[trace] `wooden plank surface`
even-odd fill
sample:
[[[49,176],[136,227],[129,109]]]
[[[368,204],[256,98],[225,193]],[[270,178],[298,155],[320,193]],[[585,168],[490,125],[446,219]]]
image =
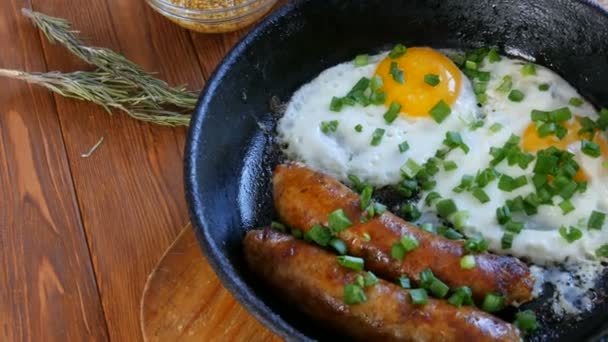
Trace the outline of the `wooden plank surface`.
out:
[[[142,331],[147,342],[179,341],[280,341],[280,339],[254,319],[232,296],[222,285],[213,270],[204,258],[198,244],[192,227],[187,225],[150,275],[142,298],[141,317]]]

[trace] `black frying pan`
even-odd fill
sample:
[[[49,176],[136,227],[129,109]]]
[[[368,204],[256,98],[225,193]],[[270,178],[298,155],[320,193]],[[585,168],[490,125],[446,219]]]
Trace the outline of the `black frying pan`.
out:
[[[271,135],[277,117],[271,98],[287,101],[295,90],[318,75],[323,70],[361,53],[372,53],[387,49],[397,42],[412,46],[428,46],[439,48],[497,47],[504,53],[521,53],[558,72],[596,106],[608,106],[608,13],[590,1],[556,0],[367,0],[304,0],[290,3],[272,15],[245,37],[224,60],[208,83],[194,115],[187,146],[185,165],[186,190],[191,216],[204,252],[224,284],[252,314],[282,337],[297,340],[337,338],[336,333],[321,330],[309,320],[267,292],[246,269],[241,248],[245,230],[269,224],[273,216],[270,181],[272,168],[280,159]],[[531,339],[538,340],[578,341],[599,339],[603,331],[608,329],[608,302],[599,290],[601,305],[580,321],[557,322],[549,319]],[[543,313],[543,300],[531,304]]]

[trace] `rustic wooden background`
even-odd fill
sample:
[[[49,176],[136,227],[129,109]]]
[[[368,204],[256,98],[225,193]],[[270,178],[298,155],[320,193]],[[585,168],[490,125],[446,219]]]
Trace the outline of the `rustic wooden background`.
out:
[[[141,340],[139,321],[139,301],[148,274],[188,220],[182,181],[182,160],[186,130],[162,128],[140,123],[119,114],[110,117],[100,107],[52,95],[43,89],[16,81],[0,79],[0,341],[137,341]],[[22,6],[66,18],[92,43],[119,51],[172,84],[188,84],[191,89],[200,89],[221,58],[245,31],[219,35],[206,35],[188,32],[161,17],[140,0],[31,0],[1,0],[0,5],[0,67],[37,71],[57,70],[66,71],[89,68],[59,46],[49,44],[21,13]],[[104,136],[104,144],[87,160],[80,156]]]

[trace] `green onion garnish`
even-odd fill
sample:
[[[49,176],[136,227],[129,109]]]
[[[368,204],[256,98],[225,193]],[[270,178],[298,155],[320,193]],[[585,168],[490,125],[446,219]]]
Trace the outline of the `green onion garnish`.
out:
[[[542,137],[546,137],[550,135],[554,135],[556,132],[557,126],[556,124],[551,122],[547,122],[540,125],[537,129],[538,136],[542,138]]]
[[[349,284],[344,287],[343,298],[344,296],[344,303],[348,305],[352,305],[366,302],[367,298],[361,286],[354,284]]]
[[[512,221],[510,221],[505,224],[505,230],[514,234],[519,234],[524,227],[524,223],[520,222]]]
[[[352,221],[347,217],[345,212],[341,209],[337,209],[328,215],[328,225],[330,229],[333,233],[337,233],[342,231],[352,226]]]
[[[452,199],[444,199],[438,202],[437,201],[436,208],[438,213],[442,218],[446,218],[446,219],[452,214],[458,211],[457,207]]]
[[[345,255],[347,251],[347,247],[344,241],[343,241],[339,239],[335,238],[329,241],[329,246],[331,246],[337,253],[341,255]]]
[[[562,213],[565,215],[571,212],[576,209],[575,208],[574,206],[569,200],[565,200],[558,204],[558,206],[562,209]]]
[[[490,49],[488,52],[488,59],[490,63],[494,63],[502,60],[501,56],[498,53],[495,49]]]
[[[519,90],[515,89],[512,89],[507,98],[513,102],[521,102],[524,98],[525,97],[524,93]]]
[[[603,245],[597,249],[596,249],[595,253],[597,257],[608,257],[608,244],[604,244],[606,245]]]
[[[286,227],[282,224],[278,222],[274,221],[272,221],[270,227],[275,230],[282,232],[286,232]]]
[[[365,185],[362,190],[361,193],[360,207],[363,210],[367,209],[371,202],[371,198],[373,193],[373,187],[370,185]]]
[[[431,269],[427,268],[420,272],[419,278],[420,278],[419,282],[423,288],[429,287],[432,281],[435,277]]]
[[[572,118],[572,114],[571,110],[567,107],[563,107],[557,109],[550,112],[549,113],[549,121],[557,123],[560,123],[568,120]]]
[[[333,111],[338,112],[342,110],[344,104],[342,98],[340,98],[333,96],[330,105],[330,110]]]
[[[410,147],[407,141],[405,141],[398,145],[398,146],[400,153],[404,153],[409,150]]]
[[[428,194],[425,199],[425,203],[427,206],[431,206],[436,200],[441,198],[441,195],[438,193],[433,191]]]
[[[367,287],[375,285],[379,282],[379,280],[375,275],[375,274],[370,271],[369,271],[365,274],[364,279],[364,287]]]
[[[436,278],[434,278],[431,282],[428,288],[429,291],[434,297],[439,298],[444,298],[447,294],[449,291],[449,286],[440,280]]]
[[[483,311],[490,312],[496,312],[501,310],[504,306],[504,299],[502,296],[495,294],[490,293],[486,295],[483,302],[481,307]]]
[[[448,300],[449,303],[454,306],[459,307],[463,305],[473,305],[472,291],[468,286],[464,286],[455,289],[453,294]]]
[[[599,145],[593,142],[589,141],[585,139],[581,139],[581,148],[582,152],[594,158],[596,158],[600,156],[601,155],[601,151]]]
[[[357,124],[354,128],[356,132],[362,132],[363,128],[364,127],[360,124]]]
[[[398,58],[402,56],[406,53],[407,49],[403,44],[396,44],[393,48],[389,53],[389,57],[393,59],[394,59]]]
[[[413,236],[408,235],[404,235],[401,239],[400,242],[401,244],[404,248],[406,252],[414,251],[417,247],[418,249],[419,244],[418,240]]]
[[[437,232],[435,226],[431,223],[424,223],[420,225],[419,228],[430,233],[436,234]]]
[[[305,239],[306,238],[313,241],[319,245],[324,247],[328,245],[328,244],[332,238],[332,235],[330,230],[318,224],[314,224],[311,228],[305,235]]]
[[[327,135],[333,132],[336,132],[338,127],[339,123],[337,120],[333,120],[331,121],[322,121],[320,124],[320,128],[323,133]]]
[[[437,86],[440,82],[440,79],[438,75],[434,74],[426,74],[424,77],[424,82],[433,87]]]
[[[412,289],[408,291],[410,292],[409,293],[413,304],[419,305],[423,305],[428,303],[428,297],[427,293],[425,289]]]
[[[550,86],[549,84],[545,83],[538,85],[538,89],[541,91],[545,91],[549,90]]]
[[[498,184],[498,188],[504,191],[509,192],[510,192],[527,184],[527,178],[523,175],[516,178],[513,178],[507,175],[503,174],[500,179]]]
[[[582,231],[577,228],[572,226],[568,228],[564,226],[561,226],[559,230],[560,235],[569,243],[571,243],[577,240],[579,240],[582,236]]]
[[[535,75],[536,75],[536,68],[535,64],[531,63],[528,63],[524,65],[521,70],[522,75],[526,76]]]
[[[414,221],[420,218],[421,214],[416,205],[410,202],[406,203],[405,203],[401,206],[400,211],[403,215],[406,220],[410,221]]]
[[[423,167],[421,166],[412,159],[411,158],[406,161],[406,162],[400,169],[404,174],[410,178],[414,178],[419,172],[423,170]]]
[[[505,205],[506,206],[498,207],[496,210],[496,216],[498,221],[501,225],[505,224],[511,220],[511,213],[509,207]]]
[[[378,90],[383,87],[383,83],[382,79],[379,75],[375,75],[375,76],[371,78],[369,86],[372,91],[374,92]]]
[[[579,107],[583,105],[584,103],[584,102],[581,98],[573,97],[569,100],[569,104],[575,107]]]
[[[512,87],[512,77],[508,75],[503,77],[502,82],[498,88],[497,87],[497,91],[504,93],[507,93],[511,91]]]
[[[489,246],[489,245],[488,241],[484,239],[481,235],[474,235],[470,237],[465,241],[464,246],[465,250],[466,250],[471,253],[481,253],[487,250]]]
[[[402,84],[405,82],[403,70],[399,69],[397,62],[391,62],[390,67],[389,73],[391,74],[394,80],[398,83]]]
[[[385,103],[386,97],[386,93],[382,92],[372,92],[369,98],[370,103],[376,105],[380,105]]]
[[[510,249],[512,246],[513,241],[514,237],[514,234],[510,232],[505,232],[502,237],[501,240],[501,245],[502,249]]]
[[[462,149],[465,153],[465,154],[469,152],[470,148],[465,144],[461,136],[458,132],[451,131],[447,131],[449,132],[446,132],[446,137],[442,143],[452,149],[457,148],[458,148]]]
[[[503,125],[499,123],[495,123],[488,129],[492,132],[495,133],[499,131],[503,128]]]
[[[403,246],[400,242],[396,242],[398,243],[394,243],[391,247],[391,256],[395,259],[399,261],[402,261],[405,256],[406,252],[405,248]]]
[[[474,61],[470,60],[466,60],[465,63],[465,68],[468,69],[473,70],[477,70],[478,68],[478,63],[477,63]]]
[[[454,192],[459,193],[470,189],[474,179],[473,176],[464,174],[462,177],[459,185],[453,189]]]
[[[391,123],[397,118],[399,113],[401,109],[401,105],[397,102],[393,101],[390,105],[388,110],[387,111],[383,116],[386,122],[390,124]]]
[[[360,54],[362,55],[357,55],[354,60],[354,65],[358,67],[364,66],[368,64],[369,60],[369,56],[366,54]]]
[[[451,108],[450,107],[445,101],[441,100],[430,110],[430,112],[429,113],[437,123],[441,123],[442,122],[449,116],[451,112]]]
[[[536,330],[538,327],[536,316],[530,309],[525,311],[516,313],[516,319],[514,323],[520,331],[529,332]]]
[[[541,174],[552,174],[556,168],[559,162],[559,158],[553,155],[542,153],[537,154],[537,161],[534,169],[534,173]]]
[[[364,260],[361,258],[351,256],[343,255],[342,255],[337,257],[337,262],[342,266],[356,271],[360,271],[363,270],[364,266]]]
[[[476,266],[475,257],[472,255],[464,255],[460,260],[460,267],[463,269],[471,269],[475,267]]]
[[[372,136],[372,138],[370,144],[372,146],[378,146],[381,142],[385,132],[385,130],[381,128],[376,128],[373,133]]]
[[[479,200],[480,203],[486,203],[490,201],[490,199],[486,192],[482,189],[478,187],[474,187],[471,192],[474,197]]]
[[[598,211],[593,210],[591,214],[589,219],[587,225],[589,229],[602,229],[606,216],[606,214]]]
[[[549,112],[537,110],[532,110],[531,115],[532,122],[533,121],[538,121],[545,122],[549,121]]]
[[[445,172],[446,171],[450,171],[454,170],[458,168],[457,164],[453,161],[445,161],[443,164]]]
[[[411,288],[411,284],[410,279],[406,276],[400,276],[397,281],[400,286],[405,289],[409,289]]]
[[[371,237],[369,233],[366,232],[362,234],[362,238],[361,236],[362,241],[367,242],[371,241]]]
[[[499,174],[498,173],[495,169],[491,168],[487,168],[483,170],[478,172],[475,178],[475,181],[477,185],[481,188],[485,187],[489,183],[497,178]]]

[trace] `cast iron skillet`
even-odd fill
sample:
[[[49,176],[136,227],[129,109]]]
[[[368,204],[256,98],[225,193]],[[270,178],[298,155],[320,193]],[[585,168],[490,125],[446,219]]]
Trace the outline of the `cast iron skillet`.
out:
[[[206,86],[193,117],[185,158],[185,176],[187,196],[191,215],[203,251],[226,287],[254,316],[285,339],[303,340],[336,338],[335,332],[323,331],[268,292],[246,269],[241,248],[243,235],[249,229],[269,224],[273,216],[270,182],[271,170],[280,159],[272,140],[272,133],[277,117],[270,104],[273,97],[287,101],[295,90],[318,75],[321,71],[361,53],[372,53],[387,49],[397,42],[412,46],[429,46],[440,48],[498,47],[503,53],[531,58],[561,74],[589,100],[598,106],[608,106],[608,13],[590,1],[556,0],[366,0],[301,0],[286,5],[255,28],[229,53]],[[541,331],[531,338],[535,340],[577,341],[598,339],[607,328],[608,305],[603,304],[580,322],[545,322]],[[532,304],[543,313],[543,301]]]

